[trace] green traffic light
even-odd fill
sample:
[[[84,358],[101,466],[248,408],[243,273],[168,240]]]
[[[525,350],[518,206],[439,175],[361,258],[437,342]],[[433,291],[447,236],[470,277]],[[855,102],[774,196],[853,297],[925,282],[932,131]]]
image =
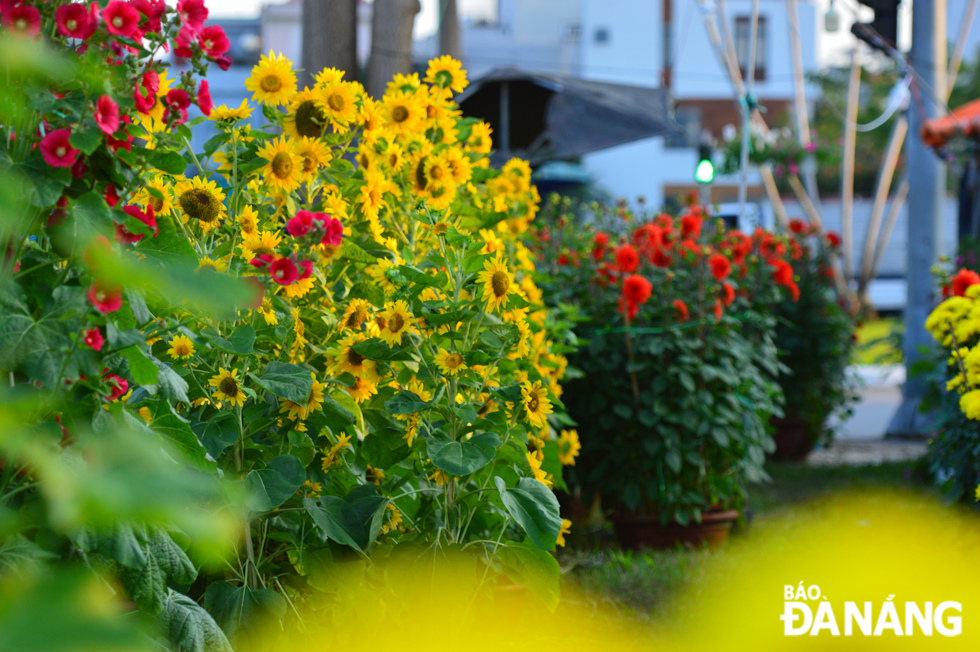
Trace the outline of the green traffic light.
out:
[[[710,160],[704,159],[699,162],[696,171],[696,180],[700,183],[709,183],[713,180],[714,172],[713,166]]]

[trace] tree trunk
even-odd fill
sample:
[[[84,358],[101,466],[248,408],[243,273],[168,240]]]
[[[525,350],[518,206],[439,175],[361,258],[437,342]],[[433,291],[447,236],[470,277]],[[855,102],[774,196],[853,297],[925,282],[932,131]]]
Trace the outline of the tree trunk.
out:
[[[376,99],[380,99],[383,95],[387,84],[396,73],[407,74],[411,72],[412,64],[411,49],[414,18],[421,8],[419,0],[375,0],[372,30],[372,44],[367,79],[367,92]]]
[[[460,27],[457,10],[457,0],[441,0],[441,19],[439,25],[439,47],[441,55],[449,55],[458,61],[462,61],[463,55],[461,42]]]
[[[313,86],[315,76],[325,68],[332,67],[345,72],[344,78],[349,81],[357,80],[359,76],[356,48],[357,20],[357,0],[303,0],[302,29],[302,63],[303,71],[300,75],[300,86]]]

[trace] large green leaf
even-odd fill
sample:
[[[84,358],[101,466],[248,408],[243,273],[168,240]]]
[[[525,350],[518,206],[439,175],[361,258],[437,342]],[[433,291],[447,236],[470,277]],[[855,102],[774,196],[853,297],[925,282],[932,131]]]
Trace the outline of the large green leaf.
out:
[[[413,359],[410,347],[392,348],[381,339],[375,337],[356,344],[352,347],[355,352],[370,360],[377,361],[404,361]]]
[[[421,399],[417,394],[407,390],[401,390],[385,403],[385,407],[391,414],[398,415],[408,414],[421,411],[427,408],[429,404]]]
[[[120,355],[127,360],[131,377],[139,385],[155,385],[158,379],[159,371],[156,365],[142,352],[138,346],[131,346],[120,351]]]
[[[244,484],[249,496],[245,502],[251,510],[258,512],[269,511],[279,506],[291,497],[307,479],[305,470],[301,462],[295,457],[291,455],[280,455],[269,461],[268,468],[251,471],[246,477]]]
[[[250,373],[249,375],[257,385],[277,396],[297,403],[306,404],[312,390],[312,377],[310,371],[298,365],[279,362],[269,362],[266,367],[264,372],[260,377]]]
[[[529,589],[553,611],[557,607],[560,597],[561,569],[556,559],[548,552],[525,540],[519,543],[508,543],[498,548],[497,553],[501,563],[512,579]]]
[[[193,583],[197,576],[197,570],[182,549],[175,543],[167,532],[160,527],[152,526],[140,534],[140,538],[145,541],[144,552],[147,561],[141,569],[125,569],[122,575],[123,585],[131,599],[138,605],[143,613],[155,616],[163,611],[168,595],[168,582],[185,585]]]
[[[322,496],[316,502],[308,498],[304,499],[303,504],[324,537],[354,548],[359,551],[365,551],[377,536],[381,526],[385,508],[390,499],[380,495],[373,484],[355,486],[343,499],[335,496]]]
[[[213,459],[218,460],[224,450],[238,439],[240,434],[237,422],[233,414],[229,413],[222,413],[204,422],[196,421],[191,423],[191,429]]]
[[[178,230],[172,218],[165,215],[157,218],[158,226],[158,234],[154,237],[145,237],[136,245],[139,252],[145,255],[150,259],[166,263],[185,263],[190,262],[197,263],[197,256],[193,246],[184,234]]]
[[[348,519],[349,505],[342,499],[335,496],[322,496],[316,501],[309,498],[304,498],[303,503],[306,510],[325,538],[341,544],[350,546],[362,552],[363,548],[358,541],[359,537],[357,531],[347,531],[356,529],[352,518]]]
[[[246,586],[236,586],[224,581],[211,583],[205,594],[203,603],[230,639],[240,642],[258,629],[284,617],[287,606],[285,599],[272,589],[251,589]]]
[[[158,394],[163,397],[169,399],[183,402],[189,404],[190,400],[186,393],[189,388],[188,384],[170,365],[155,358],[150,357],[157,366],[159,370],[156,386],[144,386],[150,394]]]
[[[524,530],[532,542],[542,550],[554,550],[561,525],[559,504],[553,492],[541,482],[533,478],[521,478],[516,488],[508,488],[503,478],[496,476],[494,480],[504,504],[509,514]]]
[[[180,175],[184,173],[188,167],[186,160],[177,151],[160,149],[161,150],[144,150],[148,160],[151,165],[158,169],[173,175]]]
[[[438,468],[454,476],[461,476],[468,475],[484,467],[493,459],[496,447],[501,443],[496,433],[486,432],[473,436],[470,440],[460,441],[453,441],[445,437],[429,437],[427,450],[432,463]]]
[[[96,529],[88,528],[80,530],[74,537],[75,544],[82,552],[91,553],[97,553],[127,568],[139,569],[146,565],[146,554],[138,536],[138,527],[132,523],[118,522],[108,527]]]
[[[373,432],[361,443],[360,451],[367,463],[372,466],[384,469],[389,468],[400,462],[410,455],[412,450],[407,444],[403,432],[390,428],[384,428]]]
[[[41,548],[36,544],[19,533],[7,536],[0,548],[0,575],[21,572],[32,572],[41,568],[44,563],[57,558],[57,556]]]
[[[106,234],[111,232],[113,228],[111,212],[103,197],[94,191],[90,191],[74,200],[71,206],[71,213],[78,228],[78,239],[83,242],[87,242],[97,234]]]
[[[256,336],[255,330],[251,325],[244,324],[235,329],[227,339],[218,336],[216,332],[211,331],[211,341],[212,345],[221,350],[237,355],[245,356],[252,353]]]
[[[232,648],[225,634],[209,613],[190,598],[174,591],[170,591],[158,619],[159,624],[169,640],[182,652],[232,652]]]
[[[172,413],[167,413],[153,420],[151,429],[161,437],[166,448],[177,457],[194,468],[205,471],[213,471],[217,468],[215,462],[208,458],[206,450],[191,430],[189,423]],[[135,430],[143,427],[137,418],[132,416],[128,411],[124,411],[124,421]]]

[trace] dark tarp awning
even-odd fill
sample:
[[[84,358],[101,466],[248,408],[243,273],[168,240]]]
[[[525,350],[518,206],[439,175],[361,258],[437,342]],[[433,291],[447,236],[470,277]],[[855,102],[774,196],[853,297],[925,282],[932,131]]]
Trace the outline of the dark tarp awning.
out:
[[[527,158],[533,166],[549,160],[575,158],[587,153],[678,130],[670,115],[668,93],[661,89],[597,82],[540,73],[533,73],[513,68],[498,68],[472,82],[469,88],[455,99],[465,114],[488,122],[492,128],[495,151],[491,161],[497,165],[515,155]]]

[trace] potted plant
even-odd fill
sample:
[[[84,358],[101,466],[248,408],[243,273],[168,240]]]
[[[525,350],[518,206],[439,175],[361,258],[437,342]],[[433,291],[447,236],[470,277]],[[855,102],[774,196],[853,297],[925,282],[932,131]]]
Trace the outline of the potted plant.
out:
[[[788,235],[788,254],[792,261],[798,292],[797,301],[787,297],[775,304],[776,327],[775,342],[785,369],[778,377],[786,397],[785,416],[772,418],[776,448],[771,457],[777,460],[803,460],[820,440],[828,444],[834,434],[829,424],[831,416],[846,418],[856,397],[854,382],[846,373],[854,344],[854,320],[845,308],[834,287],[831,260],[832,251],[841,243],[835,233],[824,234],[801,220],[791,220]]]
[[[745,501],[744,482],[764,480],[765,453],[773,447],[766,428],[771,415],[781,413],[782,392],[774,380],[779,371],[771,317],[760,310],[759,294],[786,292],[793,286],[791,267],[776,251],[783,240],[763,231],[751,236],[727,230],[694,207],[676,219],[663,214],[652,219],[634,216],[622,206],[608,214],[598,214],[595,227],[576,227],[565,203],[556,203],[555,228],[538,231],[539,249],[553,278],[545,296],[577,304],[590,319],[575,331],[586,342],[570,363],[582,372],[565,386],[564,400],[581,433],[582,456],[566,478],[576,485],[586,503],[598,493],[625,547],[671,546],[679,542],[722,542]]]

